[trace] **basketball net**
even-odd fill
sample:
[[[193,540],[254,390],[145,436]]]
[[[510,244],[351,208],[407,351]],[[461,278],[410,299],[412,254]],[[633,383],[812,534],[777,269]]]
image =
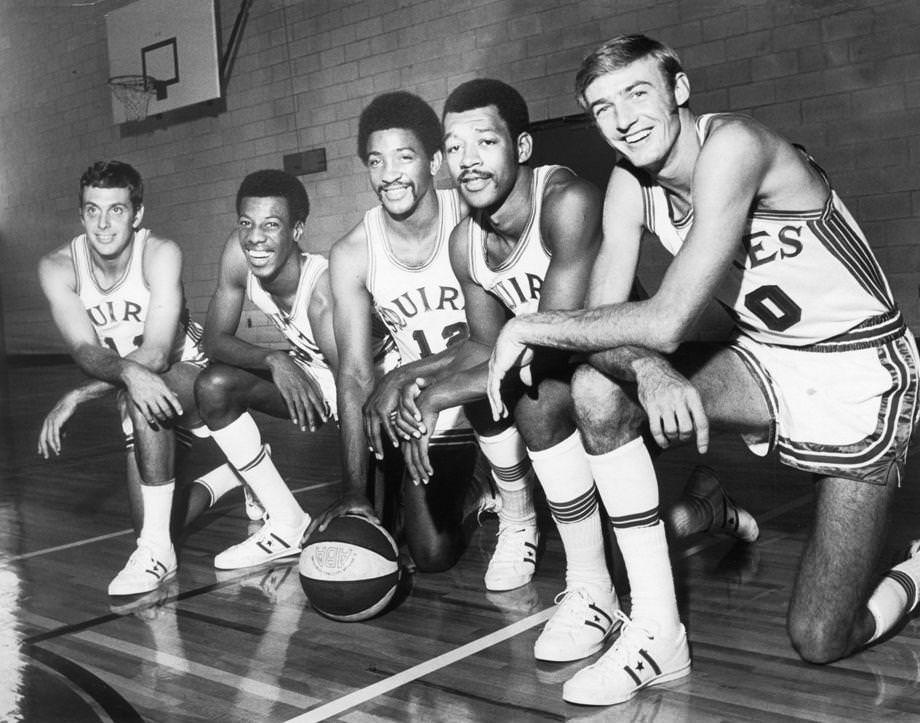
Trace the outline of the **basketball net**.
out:
[[[142,75],[124,75],[109,78],[108,83],[114,96],[122,105],[125,111],[126,120],[133,121],[144,120],[147,116],[149,103],[151,98],[157,95],[154,78]]]

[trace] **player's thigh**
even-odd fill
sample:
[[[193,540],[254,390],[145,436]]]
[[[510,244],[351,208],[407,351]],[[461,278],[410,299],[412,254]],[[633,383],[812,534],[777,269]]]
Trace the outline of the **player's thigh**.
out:
[[[674,367],[691,381],[700,394],[710,423],[720,428],[741,431],[748,431],[769,429],[772,419],[763,389],[740,356],[725,345],[705,343],[686,343],[670,358]]]
[[[897,474],[893,472],[885,485],[832,477],[818,478],[814,526],[802,556],[789,610],[789,630],[797,646],[810,645],[815,649],[839,648],[838,656],[852,647],[854,631],[879,573],[879,563],[886,536],[890,511],[897,484]]]

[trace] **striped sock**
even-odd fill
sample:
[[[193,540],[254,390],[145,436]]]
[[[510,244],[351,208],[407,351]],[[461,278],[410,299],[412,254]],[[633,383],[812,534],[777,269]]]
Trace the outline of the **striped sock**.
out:
[[[530,475],[531,465],[518,430],[513,426],[496,435],[486,436],[477,436],[478,445],[491,468],[492,477],[499,492],[501,504],[498,514],[501,528],[510,525],[536,525],[536,519]]]
[[[528,451],[536,474],[543,488],[550,510],[559,532],[566,555],[566,588],[588,585],[599,594],[609,595],[613,587],[606,563],[602,524],[595,485],[579,435],[576,431],[568,438],[548,449],[539,451]]]
[[[587,455],[601,497],[608,512],[629,577],[632,605],[631,618],[658,626],[662,633],[677,633],[680,623],[664,525],[659,517],[659,498],[657,480],[648,451],[640,437],[612,451],[599,455]]]

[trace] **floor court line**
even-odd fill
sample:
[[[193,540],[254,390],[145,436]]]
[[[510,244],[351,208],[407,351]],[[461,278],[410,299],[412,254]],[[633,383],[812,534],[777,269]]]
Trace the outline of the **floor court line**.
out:
[[[449,652],[423,662],[369,686],[355,691],[290,719],[285,723],[314,723],[339,714],[402,686],[482,651],[534,627],[549,618],[555,606],[550,606],[542,611]],[[804,495],[758,516],[759,521],[770,520],[790,510],[801,506],[813,499],[813,495]],[[684,558],[694,555],[720,542],[720,538],[712,537],[707,541],[683,550],[678,556]]]
[[[543,622],[551,616],[554,606],[548,608],[453,650],[414,666],[367,687],[358,690],[288,720],[287,723],[311,723],[324,720],[377,697],[405,684],[427,675],[515,636]]]
[[[42,556],[65,550],[72,549],[105,540],[123,536],[125,535],[134,534],[134,530],[130,528],[109,533],[91,538],[87,538],[69,543],[25,553],[7,558],[10,561],[19,561]],[[326,482],[293,489],[291,490],[293,494],[297,494],[322,488],[337,484],[335,481]]]

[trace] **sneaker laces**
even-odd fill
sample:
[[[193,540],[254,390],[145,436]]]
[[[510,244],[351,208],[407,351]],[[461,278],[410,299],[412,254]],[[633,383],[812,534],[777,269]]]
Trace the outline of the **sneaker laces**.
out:
[[[549,619],[544,629],[549,630],[559,628],[567,629],[584,627],[586,609],[594,601],[583,587],[577,588],[567,588],[555,596],[554,601],[558,608]]]
[[[512,564],[523,560],[524,555],[522,550],[523,544],[520,540],[520,533],[526,532],[527,528],[522,526],[506,526],[500,528],[497,534],[497,540],[495,550],[491,559],[491,563]]]
[[[614,621],[618,620],[621,624],[619,637],[607,651],[590,667],[600,671],[604,674],[622,671],[624,665],[640,656],[640,650],[647,645],[648,641],[655,637],[649,629],[633,621],[621,610],[614,610]]]
[[[131,555],[126,563],[125,568],[143,568],[145,569],[151,565],[162,564],[166,567],[167,555],[160,559],[152,547],[147,544],[139,541],[137,547]]]

